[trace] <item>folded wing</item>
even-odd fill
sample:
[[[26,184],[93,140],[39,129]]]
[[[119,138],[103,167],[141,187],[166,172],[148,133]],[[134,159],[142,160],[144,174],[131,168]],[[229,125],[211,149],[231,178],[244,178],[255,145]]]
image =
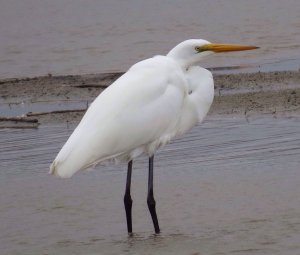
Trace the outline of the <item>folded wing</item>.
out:
[[[186,93],[185,82],[178,67],[171,62],[165,57],[160,56],[139,63],[135,65],[125,74],[99,95],[91,105],[82,120],[61,150],[52,164],[50,168],[50,173],[63,177],[71,177],[75,172],[105,160],[117,158],[121,156],[125,159],[128,160],[142,153],[152,154],[160,145],[165,143],[176,134],[176,130]]]

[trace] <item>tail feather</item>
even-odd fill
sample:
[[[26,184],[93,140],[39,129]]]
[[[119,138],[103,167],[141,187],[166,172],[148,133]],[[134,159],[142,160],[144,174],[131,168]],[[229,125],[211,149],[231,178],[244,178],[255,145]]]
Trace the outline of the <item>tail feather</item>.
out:
[[[57,163],[54,161],[53,162],[50,166],[49,174],[57,176],[55,164]]]
[[[57,166],[59,165],[57,161],[58,160],[54,160],[52,164],[50,166],[49,174],[62,178],[68,178],[73,177],[71,176],[75,173],[68,171],[64,171]]]

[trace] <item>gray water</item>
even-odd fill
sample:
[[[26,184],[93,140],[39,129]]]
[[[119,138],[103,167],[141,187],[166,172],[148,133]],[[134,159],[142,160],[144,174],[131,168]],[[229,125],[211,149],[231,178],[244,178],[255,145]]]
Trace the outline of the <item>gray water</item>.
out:
[[[123,197],[126,175],[126,164],[99,166],[92,171],[78,173],[73,178],[64,180],[47,175],[49,165],[74,128],[63,125],[42,126],[35,130],[0,130],[0,255],[23,254],[180,254],[276,254],[300,254],[300,171],[300,118],[266,118],[251,119],[250,124],[243,118],[226,117],[212,118],[195,128],[185,136],[168,145],[157,153],[155,158],[154,189],[157,205],[157,211],[162,231],[160,235],[154,235],[151,219],[146,205],[147,179],[147,158],[141,158],[134,162],[132,186],[133,206],[133,228],[135,233],[133,237],[127,237],[125,212],[123,206]]]
[[[204,67],[220,67],[228,72],[284,70],[299,69],[300,65],[300,0],[227,0],[180,0],[154,1],[82,0],[11,0],[0,2],[0,78],[54,74],[71,74],[98,73],[110,71],[125,71],[133,64],[140,60],[159,54],[165,54],[178,43],[188,38],[204,38],[214,42],[253,44],[262,47],[258,51],[221,54],[203,62]]]

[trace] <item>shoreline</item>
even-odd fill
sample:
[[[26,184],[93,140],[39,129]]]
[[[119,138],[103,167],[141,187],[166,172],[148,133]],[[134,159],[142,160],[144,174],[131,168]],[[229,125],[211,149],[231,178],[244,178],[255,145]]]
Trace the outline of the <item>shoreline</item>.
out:
[[[107,87],[124,73],[116,72],[118,73],[110,73],[79,75],[53,76],[51,75],[38,77],[17,79],[12,78],[0,80],[0,128],[36,128],[41,124],[62,123],[60,122],[73,123],[77,123],[81,118],[90,103]],[[285,116],[298,115],[300,111],[300,71],[277,71],[279,72],[255,73],[225,74],[214,74],[215,88],[215,96],[213,104],[209,113],[210,116],[232,114],[248,117],[265,114],[271,115],[276,117]],[[26,120],[35,120],[34,125]]]

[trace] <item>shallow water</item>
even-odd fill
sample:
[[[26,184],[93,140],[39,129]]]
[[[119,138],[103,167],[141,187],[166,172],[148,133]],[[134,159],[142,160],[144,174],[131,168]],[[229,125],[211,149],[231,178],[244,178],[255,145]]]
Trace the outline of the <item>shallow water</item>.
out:
[[[64,101],[60,100],[50,100],[46,101],[44,100],[42,101],[32,102],[32,100],[25,98],[22,99],[25,101],[13,103],[9,103],[3,102],[0,98],[0,109],[1,117],[7,117],[20,116],[25,115],[30,112],[47,112],[61,110],[86,109],[91,102],[87,100],[68,100]]]
[[[147,162],[145,158],[138,159],[134,164],[132,185],[133,205],[133,228],[135,233],[133,237],[128,237],[126,231],[126,222],[122,199],[125,185],[126,165],[113,165],[99,166],[96,170],[77,174],[74,178],[63,180],[47,175],[48,166],[73,129],[65,125],[55,126],[43,126],[35,130],[0,130],[0,251],[1,255],[16,254],[242,254],[300,254],[300,224],[300,174],[299,170],[300,158],[300,118],[283,118],[277,119],[267,118],[251,119],[249,124],[244,118],[225,117],[211,118],[185,136],[162,149],[155,157],[155,193],[158,215],[162,231],[161,235],[154,235],[151,220],[146,204]]]
[[[254,0],[250,1],[242,0],[225,0],[147,1],[87,0],[56,0],[48,1],[26,0],[22,1],[12,0],[0,2],[0,78],[25,76],[44,75],[49,73],[58,74],[69,74],[96,73],[110,71],[126,71],[133,63],[157,54],[165,54],[178,43],[189,38],[205,38],[214,42],[242,43],[258,45],[262,48],[256,51],[224,54],[212,58],[202,63],[206,67],[222,67],[226,71],[237,72],[253,70],[257,71],[284,70],[298,69],[300,65],[300,4],[299,0]]]

